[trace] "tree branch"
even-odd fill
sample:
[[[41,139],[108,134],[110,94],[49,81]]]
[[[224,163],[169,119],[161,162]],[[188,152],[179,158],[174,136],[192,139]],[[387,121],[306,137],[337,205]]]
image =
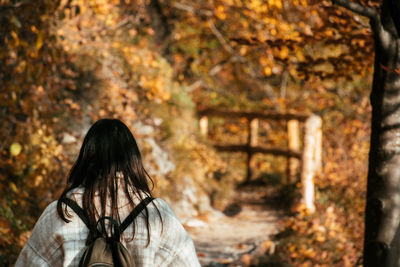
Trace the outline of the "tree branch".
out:
[[[191,6],[177,2],[175,2],[174,4],[173,2],[173,7],[174,7],[181,10],[192,13],[199,15],[203,15],[204,16],[209,17],[213,16],[213,12],[209,10],[205,9],[197,9]]]
[[[352,2],[347,0],[332,0],[332,3],[343,7],[355,13],[369,18],[370,20],[371,29],[372,29],[377,38],[376,41],[378,41],[379,45],[384,48],[387,48],[390,44],[392,42],[390,34],[385,30],[380,20],[380,16],[376,9],[368,7],[363,6],[357,3]]]
[[[223,47],[226,51],[232,54],[237,55],[236,51],[230,46],[223,36],[216,27],[212,19],[210,18],[208,21],[210,28],[212,32],[217,38]]]
[[[378,14],[377,10],[373,8],[363,6],[357,3],[352,2],[347,0],[332,0],[332,3],[343,7],[353,12],[363,16],[367,17],[371,19],[377,19],[379,15]]]

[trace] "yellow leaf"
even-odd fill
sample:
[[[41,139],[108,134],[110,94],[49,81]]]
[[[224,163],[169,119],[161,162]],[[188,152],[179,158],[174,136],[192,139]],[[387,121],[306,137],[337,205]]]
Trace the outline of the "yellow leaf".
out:
[[[39,51],[43,44],[43,33],[41,32],[40,31],[37,37],[36,44],[35,49],[36,47],[36,51]]]
[[[10,185],[12,191],[16,193],[18,192],[18,190],[15,184],[11,182]]]
[[[19,39],[17,33],[15,31],[11,31],[11,35],[17,43],[18,41],[19,43]]]
[[[264,69],[265,76],[266,74],[268,76],[272,74],[272,69],[268,66],[267,65]]]
[[[36,34],[38,34],[39,30],[33,25],[31,25],[31,31]]]
[[[222,20],[226,19],[225,7],[223,5],[219,5],[217,8],[216,12],[216,16]]]
[[[34,186],[36,186],[40,185],[41,181],[42,183],[43,177],[42,175],[38,175],[37,177],[36,175],[34,182]]]
[[[283,46],[280,51],[280,57],[283,59],[288,57],[289,53],[289,49],[287,47]]]
[[[20,153],[22,149],[22,147],[19,143],[15,142],[12,145],[11,143],[10,149],[9,149],[12,156],[18,156]]]

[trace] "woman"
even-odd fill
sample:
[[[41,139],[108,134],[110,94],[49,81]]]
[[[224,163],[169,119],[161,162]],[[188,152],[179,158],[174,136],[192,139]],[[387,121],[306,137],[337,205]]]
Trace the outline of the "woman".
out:
[[[106,216],[111,217],[120,224],[141,201],[151,195],[148,181],[153,182],[142,165],[140,152],[133,136],[127,126],[117,119],[103,119],[96,122],[89,130],[85,137],[77,160],[71,169],[67,185],[58,201],[54,201],[48,206],[40,217],[33,230],[29,239],[20,253],[15,266],[78,266],[87,245],[90,241],[89,230],[84,223],[70,207],[64,204],[66,198],[72,199],[85,211],[90,225],[94,225],[99,218]],[[154,199],[122,234],[121,242],[129,252],[137,266],[200,266],[197,258],[192,240],[168,205],[162,199]]]

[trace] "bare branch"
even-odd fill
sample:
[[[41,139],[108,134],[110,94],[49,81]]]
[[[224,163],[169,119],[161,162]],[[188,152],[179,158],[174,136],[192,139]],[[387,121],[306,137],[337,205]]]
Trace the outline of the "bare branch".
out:
[[[206,82],[205,84],[204,80],[200,79],[201,80],[198,80],[191,84],[187,86],[186,90],[187,92],[191,92],[198,87],[202,87],[200,86],[204,87],[206,86]]]
[[[209,10],[205,9],[196,9],[193,7],[189,5],[184,4],[176,2],[174,3],[173,4],[173,8],[174,6],[177,10],[178,9],[188,12],[200,15],[203,15],[209,17],[213,16],[213,12]]]
[[[217,38],[223,47],[226,51],[232,54],[237,54],[234,50],[227,42],[225,39],[216,27],[214,23],[211,18],[207,20],[210,26],[210,28],[213,33]]]
[[[352,2],[347,0],[332,0],[332,3],[343,7],[357,14],[367,17],[371,19],[377,19],[379,16],[377,10],[373,8],[363,6],[357,3]]]

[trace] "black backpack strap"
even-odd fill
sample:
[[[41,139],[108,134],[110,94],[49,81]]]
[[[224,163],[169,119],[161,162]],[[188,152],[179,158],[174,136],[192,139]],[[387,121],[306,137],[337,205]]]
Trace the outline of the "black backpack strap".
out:
[[[91,229],[90,224],[89,226],[89,221],[84,211],[76,202],[69,198],[64,198],[62,201],[68,206],[77,214],[87,227],[89,229]]]
[[[111,237],[108,237],[107,231],[103,228],[102,227],[102,232],[105,233],[106,233],[106,237],[109,239],[112,239],[117,242],[120,242],[120,232],[118,224],[116,220],[111,217],[107,216],[104,216],[99,219],[96,224],[95,229],[98,229],[98,225],[103,221],[108,220],[110,221],[113,227],[113,231],[111,235]]]
[[[150,197],[147,197],[139,203],[135,208],[121,224],[119,227],[120,233],[121,235],[123,232],[133,221],[143,210],[154,198]]]

